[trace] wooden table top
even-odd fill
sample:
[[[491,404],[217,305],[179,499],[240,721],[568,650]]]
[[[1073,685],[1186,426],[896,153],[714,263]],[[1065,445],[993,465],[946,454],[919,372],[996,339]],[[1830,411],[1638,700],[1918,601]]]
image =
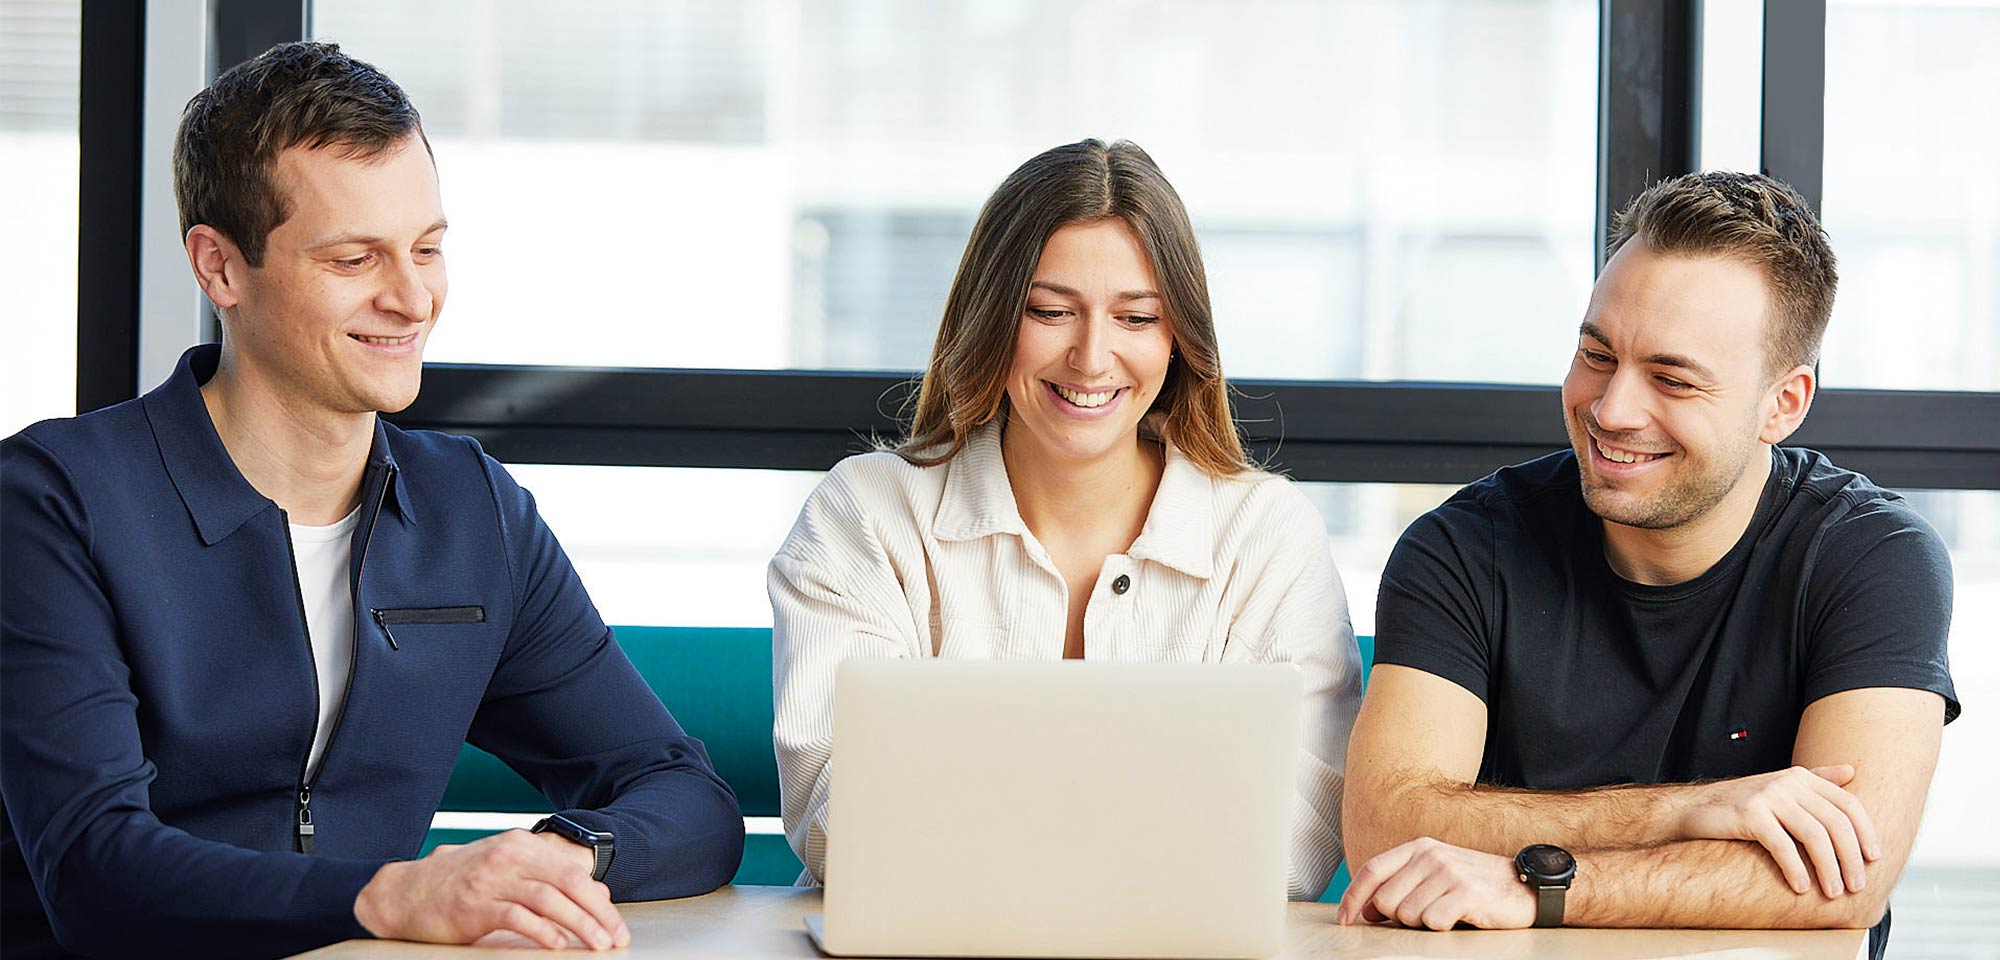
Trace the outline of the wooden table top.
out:
[[[1295,903],[1288,905],[1285,947],[1279,958],[1532,958],[1536,960],[1648,960],[1665,957],[1704,957],[1725,960],[1855,960],[1866,946],[1866,930],[1802,931],[1612,930],[1573,929],[1430,932],[1379,926],[1342,927],[1334,922],[1336,904]],[[631,947],[601,956],[661,958],[744,958],[748,960],[811,960],[822,957],[805,931],[802,917],[821,911],[821,891],[813,887],[727,886],[702,897],[618,905],[632,932]],[[503,947],[458,947],[382,941],[348,941],[302,955],[320,960],[504,957],[521,958],[520,950]]]

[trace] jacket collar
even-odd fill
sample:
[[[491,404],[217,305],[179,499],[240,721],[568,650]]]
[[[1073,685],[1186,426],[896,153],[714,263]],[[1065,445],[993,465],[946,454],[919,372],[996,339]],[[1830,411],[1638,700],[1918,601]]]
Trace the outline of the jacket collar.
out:
[[[1207,579],[1213,575],[1213,561],[1218,533],[1214,507],[1214,480],[1171,444],[1162,440],[1167,456],[1164,471],[1141,533],[1126,553],[1134,559],[1158,562],[1193,577]],[[962,541],[1003,533],[1025,536],[1029,531],[1019,513],[1001,452],[1002,420],[998,419],[975,430],[964,448],[944,465],[947,477],[932,532],[941,541]],[[1150,437],[1154,433],[1142,422],[1142,430]]]
[[[230,536],[254,515],[277,505],[257,491],[241,474],[218,436],[199,388],[215,374],[221,352],[218,344],[203,344],[186,350],[170,377],[141,400],[167,472],[205,545],[212,545]],[[364,499],[386,475],[393,487],[390,498],[404,522],[414,525],[415,518],[400,471],[388,475],[388,468],[395,465],[386,424],[378,417],[363,483]]]

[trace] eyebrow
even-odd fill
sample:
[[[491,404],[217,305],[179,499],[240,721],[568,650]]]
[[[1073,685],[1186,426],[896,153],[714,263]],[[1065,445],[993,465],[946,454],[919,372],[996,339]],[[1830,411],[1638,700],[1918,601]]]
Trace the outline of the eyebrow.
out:
[[[335,246],[352,245],[375,246],[387,242],[385,238],[379,236],[359,234],[341,234],[319,240],[304,248],[309,251],[315,251]],[[448,221],[441,218],[423,231],[419,236],[425,236],[448,229]]]
[[[1709,381],[1715,381],[1715,376],[1707,367],[1691,358],[1682,355],[1661,353],[1640,358],[1640,362],[1660,366],[1672,367],[1688,371],[1698,378]],[[1589,321],[1584,321],[1579,328],[1580,333],[1595,340],[1609,348],[1610,340],[1597,325]]]
[[[1060,295],[1080,299],[1084,296],[1081,292],[1073,288],[1049,281],[1035,280],[1030,283],[1030,289],[1042,289]],[[1148,299],[1164,299],[1158,291],[1147,289],[1121,291],[1115,298],[1117,302]]]

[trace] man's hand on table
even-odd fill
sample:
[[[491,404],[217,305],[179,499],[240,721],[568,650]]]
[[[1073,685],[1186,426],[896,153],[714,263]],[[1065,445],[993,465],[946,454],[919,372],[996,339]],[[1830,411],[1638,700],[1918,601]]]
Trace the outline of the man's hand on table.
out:
[[[471,943],[493,934],[515,933],[540,946],[555,949],[578,943],[596,950],[628,946],[631,934],[611,901],[607,886],[590,878],[595,858],[589,849],[554,834],[510,830],[464,845],[442,845],[421,860],[387,863],[362,890],[355,903],[355,918],[377,938],[444,943]]]
[[[1485,929],[1513,929],[1531,927],[1536,913],[1536,896],[1519,879],[1512,859],[1454,846],[1431,838],[1418,838],[1381,853],[1353,872],[1351,882],[1339,905],[1339,923],[1392,921],[1406,927],[1426,927],[1433,930],[1450,930],[1461,922]]]

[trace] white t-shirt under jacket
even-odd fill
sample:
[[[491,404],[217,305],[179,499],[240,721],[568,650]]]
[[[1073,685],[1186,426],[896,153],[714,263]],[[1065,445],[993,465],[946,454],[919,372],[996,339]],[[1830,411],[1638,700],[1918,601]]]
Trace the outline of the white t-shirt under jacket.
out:
[[[835,667],[848,656],[1060,660],[1065,645],[1068,592],[1060,573],[1019,514],[1000,451],[1001,426],[981,427],[958,455],[938,467],[916,467],[893,453],[877,452],[844,459],[814,490],[768,572],[774,614],[775,730],[785,829],[812,882],[823,876]],[[1346,745],[1362,697],[1359,658],[1342,588],[1317,511],[1287,479],[1260,472],[1213,478],[1168,444],[1164,472],[1141,533],[1126,553],[1106,557],[1086,608],[1083,649],[1087,659],[1186,662],[1286,662],[1302,668],[1305,696],[1292,823],[1288,890],[1292,899],[1316,899],[1341,861],[1340,806]]]

